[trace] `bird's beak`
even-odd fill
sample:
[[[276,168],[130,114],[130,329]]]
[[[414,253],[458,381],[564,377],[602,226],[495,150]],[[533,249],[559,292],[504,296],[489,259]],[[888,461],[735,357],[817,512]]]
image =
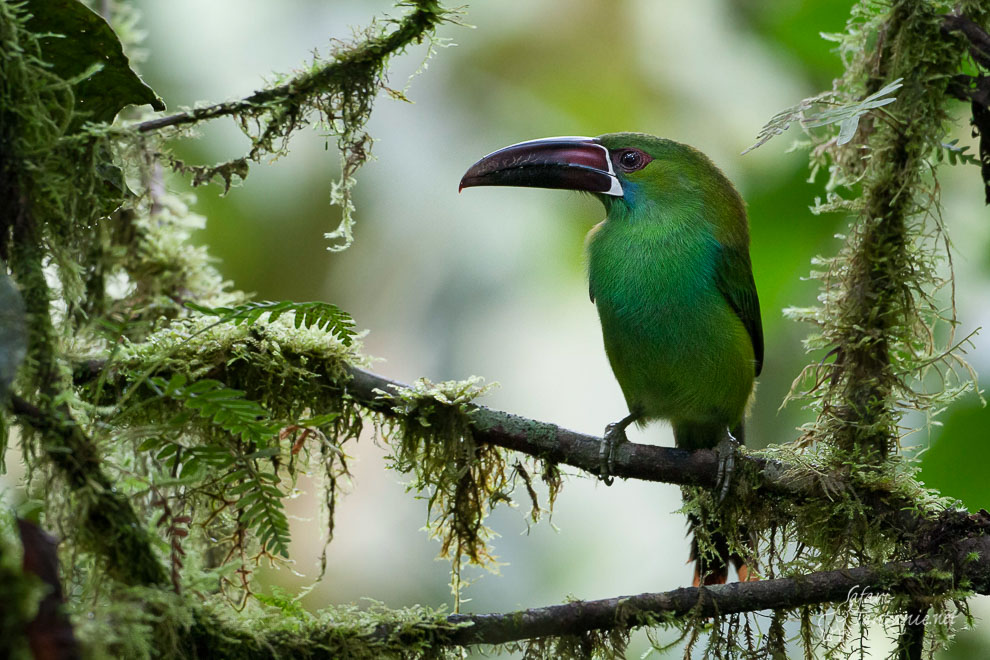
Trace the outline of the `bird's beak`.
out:
[[[459,190],[475,186],[513,186],[576,190],[616,196],[623,196],[622,186],[613,169],[608,149],[591,137],[556,137],[528,141],[512,145],[489,154],[470,167],[460,181]]]

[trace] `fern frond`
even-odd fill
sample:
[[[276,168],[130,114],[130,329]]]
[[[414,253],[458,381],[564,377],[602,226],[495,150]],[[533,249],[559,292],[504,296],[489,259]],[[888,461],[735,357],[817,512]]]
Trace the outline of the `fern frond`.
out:
[[[221,382],[213,379],[205,379],[188,383],[186,376],[182,374],[174,374],[168,382],[160,377],[152,377],[148,381],[160,391],[161,395],[182,402],[183,406],[191,410],[214,425],[254,446],[262,449],[267,447],[270,439],[278,433],[279,424],[271,420],[267,410],[256,402],[246,398],[243,391],[229,388]]]
[[[334,304],[318,301],[305,302],[283,301],[259,301],[247,303],[233,307],[208,307],[189,302],[185,303],[187,308],[202,314],[219,318],[219,322],[227,322],[237,325],[244,323],[251,325],[257,322],[263,315],[268,314],[268,322],[274,322],[282,315],[291,312],[294,316],[294,326],[307,328],[316,327],[329,333],[336,337],[346,346],[350,346],[356,333],[353,318]]]

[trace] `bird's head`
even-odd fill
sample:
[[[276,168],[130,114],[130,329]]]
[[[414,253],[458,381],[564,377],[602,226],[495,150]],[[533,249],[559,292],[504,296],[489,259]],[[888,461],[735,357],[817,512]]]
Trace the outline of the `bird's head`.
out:
[[[565,189],[593,193],[609,209],[618,202],[630,208],[650,203],[671,204],[697,204],[712,196],[739,199],[730,182],[706,156],[692,147],[670,140],[640,133],[614,133],[595,137],[558,137],[528,141],[509,146],[489,154],[470,167],[460,181],[460,189],[477,186],[508,186]]]

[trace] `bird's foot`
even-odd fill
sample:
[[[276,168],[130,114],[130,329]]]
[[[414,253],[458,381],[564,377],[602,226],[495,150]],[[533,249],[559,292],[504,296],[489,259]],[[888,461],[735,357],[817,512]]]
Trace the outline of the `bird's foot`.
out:
[[[626,427],[635,419],[635,415],[629,415],[621,420],[607,425],[604,434],[600,449],[599,479],[610,487],[614,481],[612,474],[614,470],[614,454],[617,447],[628,440],[625,431]]]
[[[719,492],[718,503],[721,503],[726,497],[730,488],[735,465],[735,459],[740,443],[727,428],[726,435],[720,443],[715,448],[718,462],[718,466],[716,478],[716,488]]]

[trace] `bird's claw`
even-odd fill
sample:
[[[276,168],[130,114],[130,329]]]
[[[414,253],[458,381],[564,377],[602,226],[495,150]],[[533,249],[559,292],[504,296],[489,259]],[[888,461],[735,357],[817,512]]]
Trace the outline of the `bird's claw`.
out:
[[[717,501],[719,504],[725,500],[730,488],[735,465],[735,459],[740,443],[727,429],[726,436],[716,447],[716,452],[718,460],[718,466],[716,478],[716,487],[719,491],[719,495]]]
[[[614,467],[614,455],[616,447],[623,443],[628,441],[625,432],[625,428],[627,424],[622,421],[608,424],[606,427],[600,449],[599,479],[604,482],[606,486],[611,486],[614,481],[612,474]]]

